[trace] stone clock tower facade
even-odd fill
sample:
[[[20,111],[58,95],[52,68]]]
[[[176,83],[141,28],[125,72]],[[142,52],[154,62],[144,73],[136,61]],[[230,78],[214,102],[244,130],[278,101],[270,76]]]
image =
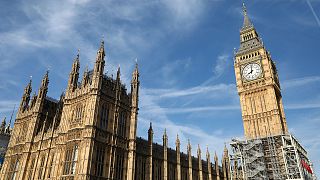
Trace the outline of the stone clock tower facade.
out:
[[[240,48],[235,54],[235,60],[234,64],[237,86],[238,91],[240,98],[240,102],[242,111],[242,115],[245,134],[246,139],[253,139],[276,135],[287,134],[288,132],[282,100],[281,89],[278,77],[276,66],[269,53],[264,46],[255,28],[248,17],[246,7],[243,5],[244,17],[244,21],[243,26],[240,31]]]

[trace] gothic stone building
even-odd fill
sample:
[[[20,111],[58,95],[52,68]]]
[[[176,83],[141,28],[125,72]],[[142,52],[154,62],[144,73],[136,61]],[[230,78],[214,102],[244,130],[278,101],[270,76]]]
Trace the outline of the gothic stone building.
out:
[[[218,166],[218,159],[215,155],[215,164],[211,163],[208,151],[206,155],[206,161],[202,160],[200,148],[198,150],[198,157],[192,157],[191,152],[191,147],[189,143],[187,154],[180,152],[180,143],[177,137],[175,150],[168,148],[168,136],[164,133],[162,146],[153,142],[153,131],[151,126],[148,135],[148,140],[136,138],[139,90],[139,74],[137,65],[133,71],[131,85],[131,90],[129,94],[121,81],[119,68],[115,79],[104,74],[105,58],[104,42],[102,42],[97,54],[94,70],[84,72],[81,83],[78,83],[80,63],[78,54],[73,63],[66,91],[58,101],[47,96],[49,79],[48,72],[44,75],[42,82],[37,94],[35,93],[31,96],[32,89],[31,80],[25,88],[19,108],[3,166],[0,175],[0,180],[9,180],[20,179],[24,180],[41,179],[60,179],[64,180],[77,179],[148,180],[174,180],[217,180],[229,178],[229,170],[228,152],[225,148],[222,162],[222,166]]]

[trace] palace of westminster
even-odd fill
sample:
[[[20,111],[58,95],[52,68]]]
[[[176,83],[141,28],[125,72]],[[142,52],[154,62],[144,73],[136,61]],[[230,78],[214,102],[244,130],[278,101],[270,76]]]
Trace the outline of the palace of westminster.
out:
[[[7,137],[7,148],[3,164],[0,173],[0,180],[11,180],[56,179],[67,180],[71,179],[80,180],[90,179],[127,180],[217,180],[240,179],[316,179],[306,152],[294,137],[289,134],[283,107],[280,84],[275,64],[247,15],[246,7],[243,5],[244,19],[243,26],[240,32],[240,47],[235,54],[234,61],[236,84],[239,93],[245,136],[245,140],[232,140],[230,153],[226,146],[220,162],[216,153],[212,163],[210,152],[202,153],[200,147],[197,148],[197,157],[192,156],[190,141],[187,145],[187,153],[180,152],[180,139],[176,136],[176,148],[172,149],[168,147],[168,135],[164,132],[162,145],[153,142],[153,131],[151,123],[147,140],[137,137],[137,130],[139,103],[139,73],[137,64],[133,70],[130,93],[122,83],[120,77],[120,68],[118,68],[116,78],[110,77],[104,74],[105,58],[104,42],[102,41],[97,54],[93,70],[86,69],[81,78],[79,74],[80,63],[78,54],[74,60],[67,85],[66,91],[56,100],[47,96],[49,79],[48,71],[44,76],[37,94],[32,94],[31,79],[25,88],[12,130],[3,122],[0,128],[1,139]]]

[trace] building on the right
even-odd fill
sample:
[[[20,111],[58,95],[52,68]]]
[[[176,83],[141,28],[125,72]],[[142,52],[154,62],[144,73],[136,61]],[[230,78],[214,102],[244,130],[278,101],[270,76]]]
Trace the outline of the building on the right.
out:
[[[306,151],[295,137],[289,133],[286,121],[282,100],[281,89],[278,75],[276,65],[272,59],[270,53],[266,49],[256,30],[247,14],[247,9],[243,3],[243,9],[244,19],[243,26],[240,31],[240,48],[235,52],[234,63],[236,83],[240,100],[245,137],[245,140],[241,140],[233,139],[230,145],[232,150],[230,157],[230,165],[231,179],[299,179],[303,180],[312,179],[316,179],[310,160],[308,159]]]

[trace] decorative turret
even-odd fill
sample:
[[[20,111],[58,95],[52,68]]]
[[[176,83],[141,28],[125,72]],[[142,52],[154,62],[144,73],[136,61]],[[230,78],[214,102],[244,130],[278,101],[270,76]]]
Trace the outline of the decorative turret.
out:
[[[139,76],[138,65],[136,62],[135,68],[132,74],[131,87],[132,104],[133,107],[138,107],[139,91],[139,84],[140,86]]]
[[[176,146],[176,158],[177,158],[176,160],[177,164],[176,171],[176,180],[181,180],[181,166],[180,151],[180,142],[178,134],[177,133],[176,144],[175,142]]]
[[[46,71],[46,73],[43,78],[42,81],[41,86],[39,90],[38,97],[38,99],[44,99],[46,96],[48,90],[49,76],[48,78],[49,71]]]
[[[198,162],[199,174],[198,173],[199,177],[199,180],[203,180],[202,166],[201,151],[200,145],[198,144],[197,154],[198,158]]]
[[[30,80],[26,87],[25,88],[22,98],[20,105],[20,111],[24,111],[28,106],[30,99],[30,95],[32,91],[32,79],[30,79]]]
[[[212,173],[211,166],[210,155],[209,150],[207,145],[206,157],[208,170],[208,180],[212,180]]]
[[[152,146],[153,142],[153,136],[154,132],[153,131],[152,124],[150,121],[150,126],[148,132],[148,144]]]
[[[119,101],[120,99],[120,98],[121,92],[120,94],[121,90],[121,75],[120,70],[120,66],[119,64],[117,71],[116,81],[116,85],[117,97]]]
[[[166,132],[166,128],[163,135],[163,178],[161,179],[166,180],[167,180],[168,176],[168,156],[167,152],[168,144],[168,137]]]
[[[223,180],[227,180],[226,166],[224,156],[222,156],[221,165],[222,163],[222,168]]]
[[[145,179],[148,180],[152,180],[152,156],[153,146],[152,148],[153,144],[153,136],[154,132],[153,131],[152,124],[150,121],[150,126],[148,132],[148,153],[146,171],[146,175]]]
[[[192,180],[192,154],[191,152],[192,150],[189,138],[188,140],[187,150],[188,160],[188,178],[189,176],[188,180]]]
[[[86,66],[83,76],[81,84],[82,87],[85,87],[88,83],[89,85],[89,75],[88,66]]]
[[[105,61],[104,59],[105,55],[104,42],[104,40],[102,40],[101,43],[99,50],[98,50],[95,64],[93,73],[92,86],[92,87],[100,89],[101,87],[103,77]]]
[[[79,75],[80,62],[79,59],[79,51],[78,49],[78,53],[75,59],[74,60],[72,67],[72,69],[70,73],[68,85],[68,90],[73,91],[77,88]]]
[[[215,166],[216,174],[217,178],[215,179],[220,180],[220,171],[218,163],[218,157],[215,151],[215,157],[214,158],[215,162]]]
[[[230,167],[229,157],[228,150],[226,144],[225,144],[224,148],[224,152],[222,162],[224,167],[223,172],[224,170],[224,179],[226,180],[230,178],[229,175],[230,177],[229,165]]]
[[[131,110],[129,136],[129,143],[128,162],[128,166],[127,176],[130,177],[128,176],[134,177],[134,166],[135,162],[136,136],[137,122],[138,110],[138,97],[139,83],[138,76],[133,77],[133,79],[135,79],[131,84]],[[120,98],[121,83],[120,78],[120,65],[117,72],[116,87],[116,100],[117,102]],[[152,176],[152,170],[151,168],[149,175],[151,174]],[[150,160],[152,166],[152,156]],[[136,68],[134,71],[137,71],[137,65]],[[147,179],[149,178],[151,177],[147,177]],[[152,133],[153,135],[153,130]]]

